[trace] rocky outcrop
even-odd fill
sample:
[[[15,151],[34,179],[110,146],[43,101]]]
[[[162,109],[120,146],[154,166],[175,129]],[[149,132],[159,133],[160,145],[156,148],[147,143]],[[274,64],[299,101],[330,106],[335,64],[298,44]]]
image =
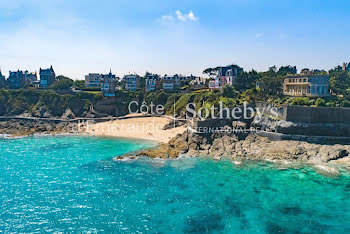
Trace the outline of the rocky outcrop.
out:
[[[43,106],[42,106],[37,110],[33,111],[32,114],[33,117],[48,118],[52,117],[52,115],[50,111],[47,107]]]
[[[65,112],[61,117],[61,118],[66,119],[74,119],[75,117],[75,115],[68,107]]]
[[[163,127],[163,130],[166,130],[179,127],[181,126],[185,126],[187,125],[187,121],[185,120],[173,120],[171,121]]]
[[[349,156],[350,150],[350,146],[346,145],[327,145],[311,144],[306,142],[294,141],[271,141],[267,138],[252,134],[244,139],[239,139],[235,134],[229,134],[215,133],[210,136],[203,136],[187,132],[176,136],[167,144],[163,144],[155,148],[142,151],[137,154],[139,156],[143,155],[155,158],[175,158],[180,155],[193,156],[202,156],[211,157],[218,160],[224,157],[235,161],[250,160],[269,160],[278,162],[289,161],[305,162],[315,164],[321,164],[340,159]]]
[[[78,125],[77,123],[69,122],[58,122],[38,120],[7,120],[5,121],[0,121],[0,134],[11,135],[15,137],[18,136],[25,136],[35,134],[53,134],[72,133],[76,133],[83,132],[85,127],[82,124]]]

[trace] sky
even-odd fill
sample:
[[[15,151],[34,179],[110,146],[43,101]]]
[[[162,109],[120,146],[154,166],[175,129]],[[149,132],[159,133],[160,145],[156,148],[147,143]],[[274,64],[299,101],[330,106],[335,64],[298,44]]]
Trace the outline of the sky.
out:
[[[2,73],[8,76],[8,71],[17,69],[35,71],[52,65],[57,75],[64,75],[74,79],[84,79],[84,75],[90,73],[107,73],[111,68],[113,73],[121,77],[131,72],[142,75],[147,71],[160,74],[202,75],[202,71],[207,68],[232,64],[237,64],[247,70],[253,69],[263,71],[274,65],[296,65],[299,70],[306,67],[312,69],[329,69],[344,62],[350,62],[350,5],[348,0],[172,0],[98,0],[0,0],[0,66]]]

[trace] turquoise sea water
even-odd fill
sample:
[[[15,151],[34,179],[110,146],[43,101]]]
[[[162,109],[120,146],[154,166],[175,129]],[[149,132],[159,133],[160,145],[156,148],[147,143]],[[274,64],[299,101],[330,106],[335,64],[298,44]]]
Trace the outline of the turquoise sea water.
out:
[[[249,233],[310,233],[339,233],[350,232],[350,177],[346,174],[336,178],[327,178],[317,174],[311,168],[280,170],[273,165],[252,163],[241,166],[237,166],[228,161],[218,162],[203,159],[153,160],[144,158],[136,161],[118,162],[111,161],[113,156],[151,146],[150,142],[121,140],[86,137],[38,137],[18,139],[0,139],[0,231],[17,232],[51,232],[55,231],[70,232],[102,231],[116,233],[132,233],[136,232],[153,233],[209,232],[224,233],[242,232]]]

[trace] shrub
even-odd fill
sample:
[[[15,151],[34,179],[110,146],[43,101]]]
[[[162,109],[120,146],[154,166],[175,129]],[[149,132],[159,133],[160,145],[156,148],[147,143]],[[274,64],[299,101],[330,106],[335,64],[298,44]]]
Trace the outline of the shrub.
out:
[[[13,90],[9,91],[0,91],[0,115],[16,115],[21,114],[25,111],[32,112],[36,110],[40,109],[40,107],[45,107],[55,116],[61,116],[67,108],[70,108],[77,116],[81,115],[84,111],[88,111],[90,106],[93,99],[92,95],[85,94],[67,95],[61,95],[49,90],[31,91],[33,90]]]
[[[341,102],[340,106],[343,107],[350,107],[350,101],[346,100],[345,100]]]
[[[334,102],[327,102],[326,105],[328,107],[336,107],[336,103]]]
[[[323,99],[322,98],[318,98],[315,103],[316,106],[326,106],[326,101]]]
[[[315,99],[310,99],[308,105],[311,106],[315,105]]]
[[[309,103],[309,98],[305,97],[296,97],[298,98],[294,98],[291,103],[293,105],[308,105]]]
[[[173,106],[174,102],[177,102],[181,96],[181,94],[175,93],[176,94],[172,94],[168,99],[165,105],[164,106],[164,107],[166,111],[167,112],[171,113],[173,110]]]
[[[165,105],[168,99],[169,95],[162,91],[161,93],[160,91],[159,95],[158,93],[154,101],[156,105],[157,104]]]

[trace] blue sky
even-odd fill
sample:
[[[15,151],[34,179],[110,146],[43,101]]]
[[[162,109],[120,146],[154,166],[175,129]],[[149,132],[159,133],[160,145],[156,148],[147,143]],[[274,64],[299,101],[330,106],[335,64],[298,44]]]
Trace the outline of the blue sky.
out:
[[[127,0],[114,1],[109,0],[0,0],[0,68],[8,77],[8,70],[20,69],[34,71],[52,64],[57,74],[63,74],[75,79],[83,79],[85,74],[92,72],[108,72],[110,68],[119,76],[132,72],[143,74],[147,71],[162,74],[171,74],[176,73],[200,75],[203,70],[208,67],[235,63],[248,70],[254,68],[260,71],[265,70],[274,65],[295,65],[300,69],[306,67],[311,68],[328,69],[343,62],[350,62],[350,3],[345,0],[236,0],[176,0],[164,1],[149,0],[145,1]]]

